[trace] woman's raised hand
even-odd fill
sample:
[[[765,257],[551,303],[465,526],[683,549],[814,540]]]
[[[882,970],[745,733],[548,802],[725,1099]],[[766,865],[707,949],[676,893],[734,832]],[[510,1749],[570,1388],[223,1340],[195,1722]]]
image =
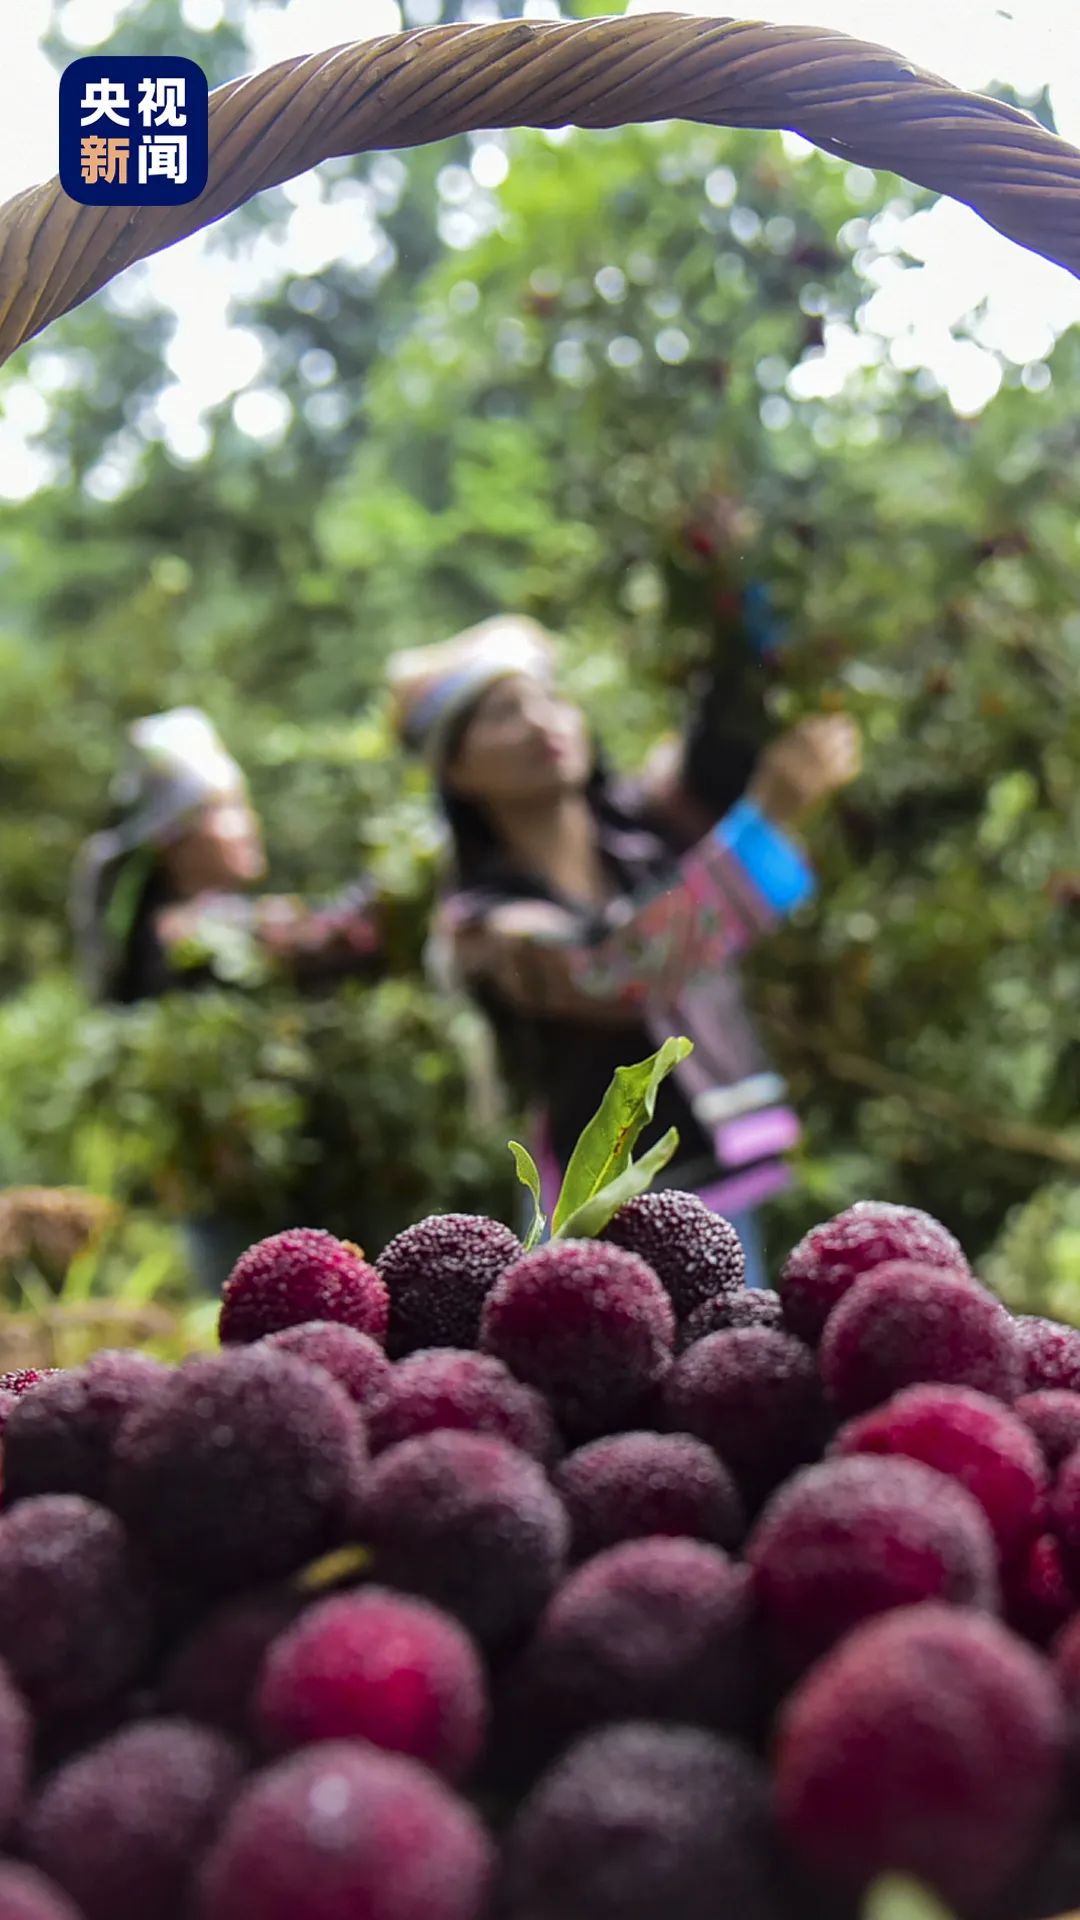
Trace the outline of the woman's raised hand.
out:
[[[800,721],[763,751],[749,786],[748,796],[775,826],[793,825],[819,802],[854,779],[861,768],[861,739],[855,722],[844,715],[820,715]]]

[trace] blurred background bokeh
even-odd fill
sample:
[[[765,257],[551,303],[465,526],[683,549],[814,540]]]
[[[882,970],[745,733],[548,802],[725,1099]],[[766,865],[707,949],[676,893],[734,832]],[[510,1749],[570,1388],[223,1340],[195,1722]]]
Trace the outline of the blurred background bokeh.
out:
[[[940,1216],[1006,1298],[1080,1316],[1080,288],[905,183],[822,156],[798,139],[670,124],[600,133],[477,134],[427,148],[333,162],[242,209],[214,231],[132,271],[17,355],[0,377],[0,1301],[10,1342],[29,1315],[32,1351],[65,1359],[107,1334],[166,1340],[197,1286],[177,1221],[224,1221],[241,1241],[297,1220],[325,1225],[376,1251],[397,1228],[434,1207],[510,1211],[513,1114],[491,1109],[476,1018],[426,985],[419,963],[441,843],[424,775],[397,754],[379,688],[386,655],[512,606],[567,634],[571,685],[627,764],[682,715],[692,669],[724,646],[742,672],[725,611],[747,578],[766,583],[787,638],[766,696],[777,720],[829,705],[851,711],[865,730],[865,774],[814,834],[820,901],[751,960],[753,1003],[807,1128],[793,1185],[767,1216],[774,1258],[810,1223],[862,1196],[912,1201]],[[249,775],[277,886],[319,893],[373,875],[390,936],[382,977],[303,995],[235,967],[221,986],[113,1011],[87,1004],[74,971],[64,907],[75,848],[99,823],[127,721],[178,703],[205,708]],[[250,68],[277,8],[208,0],[139,0],[93,9],[40,7],[45,52],[57,68],[89,46],[192,56],[216,84]],[[994,88],[1053,121],[1054,93],[1002,70]],[[748,510],[736,565],[715,526],[732,495]],[[500,14],[448,3],[404,7],[406,24]],[[986,257],[989,292],[950,266]]]

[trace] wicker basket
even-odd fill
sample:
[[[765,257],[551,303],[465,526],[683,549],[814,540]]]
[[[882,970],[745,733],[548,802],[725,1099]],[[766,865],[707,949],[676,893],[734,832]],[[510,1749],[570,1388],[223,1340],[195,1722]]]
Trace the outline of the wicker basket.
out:
[[[571,23],[515,22],[420,29],[293,59],[220,87],[210,97],[210,181],[200,198],[179,207],[114,208],[81,206],[65,196],[57,179],[30,189],[0,208],[0,364],[59,315],[80,304],[130,264],[221,218],[262,189],[282,183],[331,156],[426,143],[468,130],[515,126],[591,128],[672,118],[742,127],[791,129],[831,153],[876,169],[887,169],[967,203],[1001,233],[1080,274],[1080,152],[1016,108],[957,89],[887,49],[828,30],[676,15],[643,15]]]

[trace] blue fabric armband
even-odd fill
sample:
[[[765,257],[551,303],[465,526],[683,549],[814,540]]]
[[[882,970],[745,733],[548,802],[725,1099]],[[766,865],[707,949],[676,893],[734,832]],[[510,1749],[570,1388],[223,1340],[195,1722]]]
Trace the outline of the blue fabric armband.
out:
[[[759,892],[777,913],[789,914],[815,896],[817,885],[812,869],[795,845],[782,831],[770,823],[754,802],[743,798],[728,812],[713,830],[715,840],[736,858]]]

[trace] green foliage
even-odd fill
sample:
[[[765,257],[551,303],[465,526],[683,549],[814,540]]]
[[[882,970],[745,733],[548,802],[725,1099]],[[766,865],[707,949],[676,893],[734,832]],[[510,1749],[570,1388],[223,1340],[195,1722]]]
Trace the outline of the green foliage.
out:
[[[863,1920],[951,1920],[949,1913],[931,1893],[915,1882],[899,1876],[890,1876],[877,1882],[867,1895],[863,1908]]]
[[[925,376],[905,373],[873,330],[875,287],[905,264],[899,219],[926,196],[768,135],[666,124],[584,135],[513,134],[504,185],[481,190],[464,173],[478,139],[329,163],[317,172],[324,200],[351,199],[376,236],[371,263],[266,280],[232,310],[266,347],[260,380],[290,402],[289,430],[270,452],[240,433],[227,400],[209,412],[206,459],[172,458],[159,432],[170,322],[150,301],[141,268],[53,327],[0,374],[0,401],[33,382],[58,478],[9,515],[0,567],[0,887],[0,1178],[90,1183],[174,1216],[222,1212],[265,1228],[296,1207],[375,1246],[394,1225],[434,1205],[514,1206],[503,1127],[462,1124],[476,1031],[422,988],[417,970],[441,846],[423,776],[395,755],[379,694],[385,656],[505,605],[531,612],[566,632],[566,680],[600,723],[609,754],[627,766],[683,714],[690,670],[731,643],[723,608],[743,578],[766,580],[793,637],[767,693],[771,725],[821,704],[847,707],[865,729],[865,776],[810,837],[823,883],[818,904],[753,957],[748,973],[769,1049],[787,1071],[807,1131],[793,1192],[771,1208],[770,1241],[778,1250],[821,1214],[873,1192],[937,1211],[1012,1298],[1045,1297],[1080,1318],[1074,1190],[1080,1158],[1080,993],[1076,527],[1080,522],[1080,343],[1064,336],[1046,369],[1005,368],[1002,391],[977,421],[958,420]],[[278,885],[322,892],[373,869],[390,916],[392,980],[299,1002],[277,990],[191,995],[122,1015],[88,1011],[70,982],[64,905],[73,851],[99,821],[123,723],[180,700],[207,706],[251,776]],[[214,255],[239,261],[296,209],[277,189],[213,230]],[[241,70],[242,5],[228,0],[223,26],[183,40],[216,81]],[[127,8],[122,30],[143,48],[172,27],[166,0]],[[749,510],[733,554],[709,535],[715,501],[732,490]],[[820,390],[820,343],[846,343],[853,370],[840,392]],[[466,205],[477,239],[451,225]]]
[[[664,1079],[692,1052],[692,1044],[687,1038],[673,1037],[644,1062],[617,1068],[597,1113],[584,1129],[569,1160],[552,1218],[555,1237],[591,1236],[601,1231],[619,1205],[645,1189],[670,1158],[679,1141],[673,1128],[638,1165],[633,1162],[633,1150],[645,1126],[653,1118],[658,1090]]]

